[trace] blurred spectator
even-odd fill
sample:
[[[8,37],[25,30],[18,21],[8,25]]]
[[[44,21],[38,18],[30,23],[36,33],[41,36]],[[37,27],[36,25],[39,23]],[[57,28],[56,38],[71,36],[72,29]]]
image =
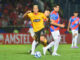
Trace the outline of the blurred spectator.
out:
[[[8,25],[8,20],[5,18],[3,18],[2,21],[2,27],[7,27]]]

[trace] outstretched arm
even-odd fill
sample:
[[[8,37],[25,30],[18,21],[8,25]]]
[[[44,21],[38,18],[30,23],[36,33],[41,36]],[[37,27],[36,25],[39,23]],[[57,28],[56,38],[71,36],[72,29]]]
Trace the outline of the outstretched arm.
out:
[[[26,14],[31,13],[31,11],[27,11],[23,16],[23,18],[28,17],[28,15]]]

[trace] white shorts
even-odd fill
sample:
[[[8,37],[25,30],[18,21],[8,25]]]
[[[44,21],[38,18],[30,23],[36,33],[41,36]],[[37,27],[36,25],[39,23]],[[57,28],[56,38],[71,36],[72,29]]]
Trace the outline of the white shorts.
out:
[[[55,31],[51,32],[52,36],[54,40],[60,40],[61,38],[59,30],[57,31]]]
[[[34,37],[35,33],[34,34],[33,28],[29,28],[29,31],[31,35],[31,37]]]
[[[77,34],[76,37],[78,37],[78,31],[76,30],[72,30],[72,35],[73,37],[76,33]]]

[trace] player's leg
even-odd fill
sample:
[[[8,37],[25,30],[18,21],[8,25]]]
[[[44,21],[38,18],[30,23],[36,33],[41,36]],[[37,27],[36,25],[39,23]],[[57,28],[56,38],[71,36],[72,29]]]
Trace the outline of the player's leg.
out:
[[[52,35],[54,39],[54,50],[52,54],[52,55],[56,56],[60,56],[61,55],[57,54],[57,51],[59,44],[61,37],[59,31],[54,31],[54,33],[52,33]]]
[[[32,27],[31,29],[30,27],[29,32],[30,34],[33,39],[34,39],[32,43],[32,46],[34,46],[34,42],[35,38],[34,36],[35,34]],[[31,53],[33,48],[27,52],[30,54]],[[39,45],[37,44],[35,48]]]
[[[77,41],[78,35],[78,31],[74,30],[72,30],[72,46],[70,47],[74,48],[78,48],[77,45]]]
[[[43,45],[45,48],[49,43],[49,42],[45,36],[45,33],[43,28],[40,33],[40,41]],[[51,55],[52,53],[52,48],[48,48],[48,51]]]
[[[43,47],[43,54],[46,55],[46,51],[51,48],[52,48],[53,44],[54,46],[54,41],[53,41],[45,47]]]
[[[35,39],[32,44],[32,48],[31,51],[32,49],[31,55],[34,55],[35,53],[35,48],[38,43],[37,41],[36,43]]]
[[[29,32],[31,36],[33,39],[32,45],[33,43],[34,45],[34,39],[35,41],[34,37],[35,33],[33,32],[33,28],[29,28]],[[33,50],[29,50],[28,53],[31,53],[32,51]]]
[[[75,40],[73,36],[72,38],[72,43],[71,48],[75,47],[74,46],[74,40]]]
[[[77,41],[78,35],[78,31],[75,31],[75,39],[74,44],[75,48],[79,48],[77,46]]]
[[[32,50],[33,49],[30,50],[26,53],[31,54]],[[38,43],[35,47],[35,49],[36,49],[39,44]],[[33,45],[33,42],[32,43]]]
[[[48,45],[48,46],[43,48],[43,52],[45,56],[46,52],[46,50],[54,45],[54,50],[52,54],[52,55],[56,56],[54,55],[59,56],[61,55],[57,54],[57,51],[60,40],[61,39],[59,31],[54,31],[56,32],[51,32],[54,39],[55,40]]]
[[[29,28],[29,32],[32,38],[34,39],[34,38],[35,32],[34,34],[33,28]]]
[[[71,48],[74,48],[75,37],[74,33],[75,35],[74,30],[72,30],[72,44]]]
[[[36,43],[35,40],[33,40],[33,42],[32,42],[32,47],[31,50],[29,51],[31,53],[32,56],[34,54],[34,52],[32,52],[32,50],[34,51],[34,48]],[[31,36],[34,39],[34,35],[36,34],[33,32],[33,28],[29,28],[29,32]],[[32,52],[32,53],[31,52]]]
[[[33,32],[33,28],[30,28],[30,33],[34,40],[33,39],[31,51],[31,55],[34,55],[36,46],[38,43],[35,39],[34,35],[36,34]]]
[[[54,41],[52,41],[49,45],[43,48],[43,54],[46,55],[46,53],[47,49],[52,48],[50,47],[54,46]],[[55,32],[51,32],[53,36],[54,33]]]
[[[74,30],[72,30],[72,43],[71,48],[74,48],[74,40],[75,42]]]
[[[52,48],[51,46],[48,50],[48,51],[52,56]],[[47,42],[47,44],[48,46],[50,42]]]
[[[32,46],[32,50],[31,55],[34,55],[35,51],[36,45],[40,43],[40,35],[41,31],[37,31],[39,32],[35,32],[35,40],[33,42]]]
[[[49,43],[45,36],[43,35],[41,35],[40,40],[44,47],[46,47]],[[48,51],[51,55],[52,53],[52,48],[48,48]]]

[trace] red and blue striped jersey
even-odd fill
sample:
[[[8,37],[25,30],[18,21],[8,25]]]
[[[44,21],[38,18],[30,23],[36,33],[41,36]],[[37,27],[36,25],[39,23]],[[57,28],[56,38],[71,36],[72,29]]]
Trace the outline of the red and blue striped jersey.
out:
[[[54,20],[55,23],[59,24],[60,22],[60,18],[58,13],[53,10],[50,14],[50,20],[54,21],[52,20]],[[60,29],[60,27],[53,25],[50,26],[50,31],[52,32]]]
[[[78,30],[79,26],[80,19],[78,18],[80,17],[76,17],[72,16],[70,19],[71,26],[70,24],[71,31],[72,30]]]

